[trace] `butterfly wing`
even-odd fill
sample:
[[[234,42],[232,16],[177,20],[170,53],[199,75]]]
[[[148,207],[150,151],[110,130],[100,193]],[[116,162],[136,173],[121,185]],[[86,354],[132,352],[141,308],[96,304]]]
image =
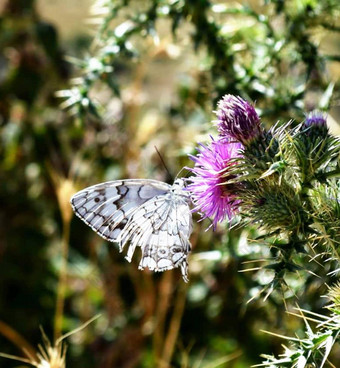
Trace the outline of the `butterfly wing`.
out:
[[[141,247],[142,257],[139,267],[140,269],[147,268],[154,271],[162,271],[180,267],[184,281],[188,282],[187,273],[187,257],[191,249],[189,239],[192,229],[192,220],[191,213],[188,203],[188,195],[180,188],[173,186],[154,180],[149,180],[129,179],[131,180],[113,181],[92,186],[77,193],[71,198],[71,205],[76,214],[97,233],[105,239],[119,244],[120,252],[128,242],[129,244],[126,259],[130,262],[137,246]]]
[[[128,180],[121,180],[106,182],[89,187],[77,193],[71,198],[70,202],[75,214],[79,217],[96,232],[105,239],[109,241],[116,242],[122,230],[127,223],[133,213],[143,204],[152,198],[158,195],[163,195],[169,192],[171,186],[165,183],[154,180],[147,180],[132,179]]]
[[[191,213],[186,196],[179,195],[171,192],[151,199],[145,203],[133,214],[121,233],[118,240],[122,249],[129,242],[129,246],[126,258],[130,262],[136,247],[140,245],[142,252],[142,258],[138,269],[148,268],[153,271],[163,271],[175,268],[180,267],[184,281],[188,282],[187,273],[188,266],[187,261],[187,257],[191,249],[191,245],[189,240],[192,230],[192,218]]]
[[[188,268],[187,257],[191,250],[191,245],[189,240],[192,230],[192,221],[190,208],[186,202],[178,201],[173,203],[169,212],[168,212],[166,221],[160,226],[160,228],[154,231],[150,240],[142,250],[142,259],[139,266],[140,270],[146,267],[152,270],[158,271],[162,271],[178,267],[180,267],[184,281],[188,283]]]

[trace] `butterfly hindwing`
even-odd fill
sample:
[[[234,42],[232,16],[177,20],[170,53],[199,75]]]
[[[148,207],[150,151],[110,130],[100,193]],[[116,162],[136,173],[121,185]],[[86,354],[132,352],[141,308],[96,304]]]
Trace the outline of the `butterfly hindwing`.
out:
[[[180,266],[184,280],[187,281],[187,256],[191,249],[189,238],[192,230],[191,225],[191,212],[186,202],[180,198],[176,198],[172,203],[167,213],[165,221],[157,228],[152,233],[147,242],[141,244],[142,250],[142,258],[139,267],[141,270],[145,267],[157,271],[162,271],[174,268]]]
[[[76,214],[95,231],[104,238],[118,243],[121,251],[129,243],[126,258],[130,262],[136,247],[140,247],[142,251],[142,258],[139,265],[139,269],[148,268],[154,271],[162,271],[180,266],[183,277],[187,282],[187,256],[190,251],[190,244],[189,239],[192,229],[192,221],[187,192],[182,191],[183,183],[176,180],[173,186],[154,180],[148,180],[130,179],[132,180],[113,181],[92,186],[77,193],[71,199],[71,204]]]

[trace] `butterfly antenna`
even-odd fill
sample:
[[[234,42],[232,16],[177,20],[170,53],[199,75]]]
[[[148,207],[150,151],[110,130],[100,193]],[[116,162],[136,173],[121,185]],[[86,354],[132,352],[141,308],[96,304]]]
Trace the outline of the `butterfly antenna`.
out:
[[[169,176],[169,179],[170,177],[172,181],[173,179],[173,177],[166,165],[164,160],[161,154],[156,146],[154,146],[155,149],[161,161]]]
[[[184,177],[184,178],[188,178],[188,177],[190,173],[190,172],[187,167],[183,167],[178,173],[176,176],[176,180],[184,169],[185,171],[186,169],[186,173]]]

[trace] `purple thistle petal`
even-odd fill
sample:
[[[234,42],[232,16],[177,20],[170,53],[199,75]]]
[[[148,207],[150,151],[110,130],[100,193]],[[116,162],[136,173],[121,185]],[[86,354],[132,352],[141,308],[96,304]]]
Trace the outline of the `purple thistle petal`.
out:
[[[228,94],[224,96],[218,103],[218,109],[216,113],[218,118],[218,129],[220,136],[234,139],[244,144],[253,138],[258,136],[262,131],[260,119],[256,112],[254,107],[246,101],[240,97]]]
[[[239,149],[242,147],[240,143],[235,143],[224,141],[214,141],[214,139],[208,147],[200,143],[197,156],[189,156],[195,163],[195,167],[189,170],[195,175],[189,178],[190,183],[187,187],[195,206],[194,211],[199,211],[202,215],[202,219],[209,217],[213,218],[213,224],[215,228],[218,221],[219,223],[227,218],[230,220],[235,216],[239,201],[236,200],[236,195],[232,192],[233,184],[224,184],[228,179],[228,171],[235,162],[231,162],[231,159],[240,157]]]
[[[326,122],[327,116],[325,113],[315,110],[317,111],[313,111],[307,114],[306,119],[304,123],[304,127],[307,128],[313,126],[317,126],[321,128],[323,128],[327,126]]]

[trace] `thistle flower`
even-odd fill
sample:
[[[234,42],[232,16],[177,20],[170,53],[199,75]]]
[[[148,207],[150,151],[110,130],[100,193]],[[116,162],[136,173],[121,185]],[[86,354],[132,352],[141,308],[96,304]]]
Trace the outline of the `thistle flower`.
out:
[[[241,147],[241,143],[234,143],[226,141],[214,141],[214,139],[208,147],[200,143],[201,148],[198,149],[198,156],[189,156],[195,163],[194,168],[190,169],[194,176],[189,179],[191,182],[187,187],[195,206],[194,211],[199,211],[202,215],[202,219],[212,217],[213,219],[213,226],[227,218],[230,220],[235,216],[239,202],[236,198],[234,184],[228,184],[227,181],[232,177],[228,177],[228,171],[236,162],[231,160],[240,156],[239,151]]]
[[[308,128],[313,126],[321,128],[326,128],[327,130],[326,118],[326,114],[322,113],[324,112],[319,111],[315,110],[317,111],[313,111],[307,114],[306,119],[303,124],[304,129],[305,128]]]
[[[216,113],[218,120],[218,130],[221,137],[231,138],[246,145],[249,141],[258,136],[262,133],[262,129],[259,116],[257,114],[253,106],[239,96],[229,95],[225,95],[218,103],[218,109]]]

